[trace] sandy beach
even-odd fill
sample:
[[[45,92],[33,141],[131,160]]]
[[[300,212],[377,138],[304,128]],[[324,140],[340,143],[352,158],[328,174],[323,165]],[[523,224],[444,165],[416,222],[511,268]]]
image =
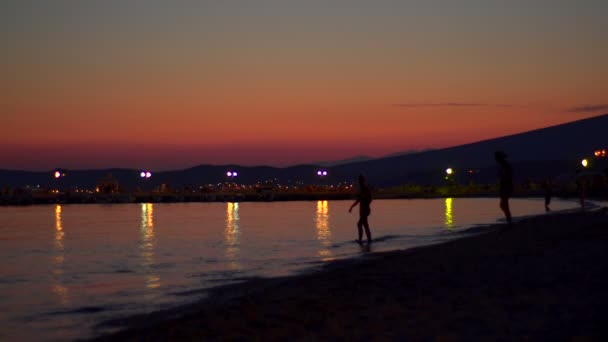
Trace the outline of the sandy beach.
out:
[[[116,329],[121,331],[96,338],[100,341],[252,340],[392,340],[437,341],[516,340],[520,341],[559,340],[573,341],[600,340],[608,334],[608,210],[603,208],[592,211],[549,214],[522,220],[509,230],[503,230],[503,225],[478,227],[463,234],[463,238],[441,244],[401,251],[378,253],[362,251],[362,257],[327,264],[320,270],[297,276],[268,279],[258,279],[210,290],[206,299],[194,304],[166,311],[105,323],[101,330]]]

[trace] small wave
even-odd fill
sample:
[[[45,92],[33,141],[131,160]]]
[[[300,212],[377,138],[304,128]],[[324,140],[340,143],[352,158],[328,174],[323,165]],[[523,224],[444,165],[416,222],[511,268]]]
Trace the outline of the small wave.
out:
[[[125,269],[117,269],[119,270],[115,270],[114,273],[134,273],[134,271],[133,270]]]
[[[0,284],[4,284],[3,285],[7,284],[11,284],[28,283],[30,280],[23,278],[14,278],[6,277],[4,278],[0,278]]]
[[[475,224],[477,225],[472,225],[466,228],[455,231],[456,234],[472,234],[481,233],[489,231],[489,230],[491,226],[490,224]]]
[[[84,306],[75,309],[63,310],[59,311],[55,311],[45,314],[51,316],[60,315],[84,314],[93,314],[101,312],[110,310],[111,308],[107,307],[97,306]]]
[[[244,271],[238,270],[224,270],[222,271],[206,272],[194,273],[190,273],[185,276],[188,278],[196,278],[215,279],[219,278],[224,279],[234,279],[236,276],[244,273]]]
[[[406,237],[407,236],[401,235],[385,235],[387,236],[383,236],[376,238],[372,239],[372,242],[383,242],[391,240],[393,240]]]
[[[408,238],[420,238],[425,236],[413,235],[384,235],[386,236],[382,236],[375,238],[372,239],[372,243],[379,243],[394,240]],[[358,244],[358,240],[350,240],[346,241],[335,243],[328,247],[333,249],[342,247],[346,245],[357,244]],[[366,241],[364,237],[364,242]]]
[[[212,279],[208,280],[209,284],[209,287],[199,288],[190,290],[176,291],[170,292],[167,294],[179,297],[188,297],[193,296],[204,295],[217,288],[217,287],[235,285],[246,282],[250,281],[254,281],[262,279],[262,277],[252,276],[247,277],[238,277],[227,279]]]
[[[166,263],[157,263],[150,265],[151,268],[156,270],[161,269],[169,269],[173,267],[174,267],[174,265],[173,263],[169,263],[165,262]]]

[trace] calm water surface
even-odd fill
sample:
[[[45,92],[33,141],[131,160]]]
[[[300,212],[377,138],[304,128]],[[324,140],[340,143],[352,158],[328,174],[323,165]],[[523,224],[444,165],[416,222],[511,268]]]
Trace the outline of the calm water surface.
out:
[[[0,340],[64,340],[92,336],[94,325],[104,320],[130,314],[152,311],[201,298],[200,290],[256,276],[278,276],[309,269],[326,261],[357,256],[363,253],[359,245],[355,243],[357,214],[348,212],[351,201],[310,201],[312,202],[127,204],[107,205],[52,205],[21,207],[0,207],[0,314]],[[377,200],[373,202],[370,223],[375,241],[371,252],[406,248],[434,243],[459,236],[456,232],[477,224],[493,223],[502,216],[496,199],[448,199],[421,200]],[[511,204],[515,217],[545,213],[542,199],[514,199]],[[575,209],[576,202],[552,201],[552,210]]]

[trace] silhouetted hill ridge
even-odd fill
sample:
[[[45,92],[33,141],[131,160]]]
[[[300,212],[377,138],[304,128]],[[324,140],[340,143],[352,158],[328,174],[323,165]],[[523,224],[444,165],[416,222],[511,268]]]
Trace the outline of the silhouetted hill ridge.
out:
[[[82,170],[68,171],[68,178],[57,180],[52,179],[51,172],[37,172],[0,170],[0,185],[21,186],[28,185],[94,187],[107,173],[111,173],[127,188],[158,186],[162,183],[167,183],[178,188],[231,181],[248,184],[267,181],[285,184],[300,182],[309,183],[326,183],[344,181],[353,181],[362,172],[377,186],[397,185],[407,183],[434,183],[442,181],[445,168],[452,167],[461,175],[468,169],[485,170],[477,176],[476,181],[489,181],[495,178],[494,151],[499,150],[505,151],[514,165],[522,165],[514,170],[516,177],[538,177],[544,175],[550,176],[574,171],[579,160],[586,156],[590,156],[595,149],[607,147],[606,134],[608,130],[608,114],[598,116],[516,134],[485,140],[448,148],[394,156],[325,167],[330,173],[328,177],[321,178],[316,175],[316,171],[323,166],[304,164],[282,168],[267,166],[242,167],[234,164],[220,165],[200,165],[187,169],[154,173],[152,178],[145,180],[140,179],[138,170],[124,169]],[[230,170],[239,172],[239,176],[230,180],[225,173]]]
[[[370,161],[341,165],[333,169],[354,180],[358,173],[364,173],[371,179],[381,179],[380,183],[398,183],[399,179],[417,178],[413,175],[419,174],[426,170],[432,173],[437,173],[437,179],[448,166],[461,171],[468,169],[495,168],[494,151],[499,150],[505,151],[512,163],[535,162],[562,166],[558,169],[550,170],[546,172],[555,173],[567,172],[562,161],[573,161],[572,168],[576,167],[574,162],[592,154],[595,149],[605,147],[607,142],[605,137],[608,129],[608,113],[598,116],[516,134],[480,141],[443,149],[428,151],[400,156],[377,159]]]

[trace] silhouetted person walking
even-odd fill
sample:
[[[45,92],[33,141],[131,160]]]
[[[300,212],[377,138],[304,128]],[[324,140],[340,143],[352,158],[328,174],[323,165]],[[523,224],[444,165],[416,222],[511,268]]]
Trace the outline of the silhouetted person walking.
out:
[[[549,205],[551,201],[552,193],[552,185],[550,180],[548,179],[547,179],[542,182],[542,188],[544,189],[545,201],[545,207],[546,213],[550,211]]]
[[[365,177],[361,174],[358,179],[359,183],[359,190],[356,201],[353,203],[349,209],[349,212],[352,212],[352,209],[359,203],[359,220],[357,224],[358,230],[358,238],[357,242],[362,243],[362,237],[363,229],[364,227],[368,243],[372,243],[372,239],[368,221],[368,217],[371,213],[371,209],[370,205],[372,200],[371,192],[369,188],[366,183]]]
[[[502,151],[495,151],[495,158],[499,166],[499,185],[500,207],[505,214],[509,229],[512,225],[512,221],[511,214],[509,206],[509,199],[513,193],[513,181],[512,170],[511,166],[506,159],[506,154]]]

